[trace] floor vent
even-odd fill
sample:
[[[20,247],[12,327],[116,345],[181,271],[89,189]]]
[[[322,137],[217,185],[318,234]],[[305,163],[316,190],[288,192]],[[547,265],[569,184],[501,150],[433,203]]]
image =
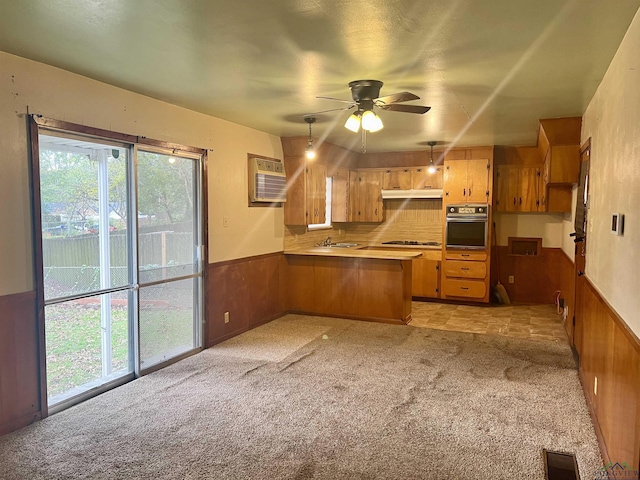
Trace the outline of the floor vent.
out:
[[[544,456],[546,480],[580,480],[575,454],[572,454],[543,450]]]

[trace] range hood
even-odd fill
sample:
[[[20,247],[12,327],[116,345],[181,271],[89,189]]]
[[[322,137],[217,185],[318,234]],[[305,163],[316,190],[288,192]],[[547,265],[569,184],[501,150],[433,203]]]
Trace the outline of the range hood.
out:
[[[382,199],[425,199],[442,198],[443,194],[443,189],[409,189],[405,190],[395,189],[382,189]]]

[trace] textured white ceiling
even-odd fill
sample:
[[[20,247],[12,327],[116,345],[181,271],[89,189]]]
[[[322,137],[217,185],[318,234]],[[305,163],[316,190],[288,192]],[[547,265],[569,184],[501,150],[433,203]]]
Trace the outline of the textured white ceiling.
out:
[[[407,90],[422,98],[412,104],[432,106],[431,111],[423,115],[381,111],[385,129],[367,137],[367,151],[426,150],[429,139],[450,145],[534,145],[538,118],[582,115],[640,4],[640,0],[365,0],[0,0],[0,50],[33,59],[175,104],[281,136],[306,135],[308,130],[301,115],[343,106],[337,102],[314,98],[319,95],[351,99],[347,83],[359,79],[376,79],[385,82],[381,96]],[[320,115],[312,133],[338,144],[358,148],[361,137],[342,128],[348,112],[333,112]]]

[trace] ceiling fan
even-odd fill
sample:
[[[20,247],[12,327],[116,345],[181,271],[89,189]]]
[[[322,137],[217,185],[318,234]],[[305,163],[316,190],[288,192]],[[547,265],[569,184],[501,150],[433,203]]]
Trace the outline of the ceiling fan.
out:
[[[349,83],[352,96],[351,101],[330,97],[319,96],[315,98],[332,100],[350,104],[345,107],[318,112],[316,114],[342,110],[349,110],[357,106],[356,111],[346,120],[345,127],[355,133],[362,125],[363,131],[374,132],[383,128],[382,120],[374,111],[374,106],[383,110],[410,113],[423,114],[430,110],[430,106],[408,105],[400,105],[400,103],[421,98],[410,92],[402,92],[380,97],[380,92],[383,82],[376,80],[356,80]]]

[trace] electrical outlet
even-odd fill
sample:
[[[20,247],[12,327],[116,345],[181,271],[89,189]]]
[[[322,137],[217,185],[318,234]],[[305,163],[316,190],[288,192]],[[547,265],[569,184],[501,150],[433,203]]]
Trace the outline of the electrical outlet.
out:
[[[225,324],[229,323],[229,312],[225,312],[224,315],[224,322]]]
[[[515,279],[513,275],[510,275],[508,278],[508,280],[509,284],[513,284],[515,283]]]
[[[568,306],[564,306],[563,313],[563,321],[566,321],[568,314]]]
[[[595,377],[594,378],[594,395],[597,395],[598,384],[598,380],[597,376]]]

